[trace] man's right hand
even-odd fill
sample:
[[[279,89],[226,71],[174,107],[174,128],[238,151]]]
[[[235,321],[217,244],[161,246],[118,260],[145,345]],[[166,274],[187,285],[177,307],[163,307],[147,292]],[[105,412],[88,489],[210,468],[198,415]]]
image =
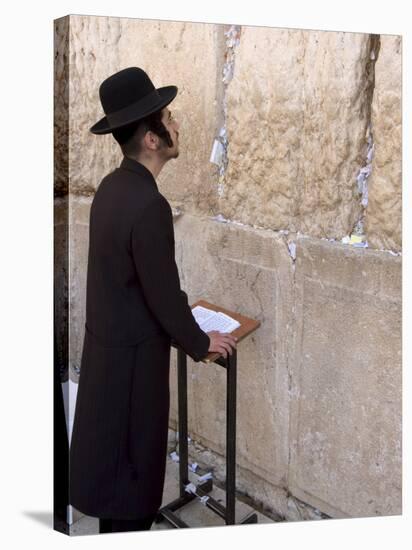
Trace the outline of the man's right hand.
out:
[[[237,338],[233,336],[229,333],[222,333],[218,331],[211,331],[207,333],[210,339],[209,352],[217,352],[227,358],[228,351],[232,356],[232,348],[236,348]]]

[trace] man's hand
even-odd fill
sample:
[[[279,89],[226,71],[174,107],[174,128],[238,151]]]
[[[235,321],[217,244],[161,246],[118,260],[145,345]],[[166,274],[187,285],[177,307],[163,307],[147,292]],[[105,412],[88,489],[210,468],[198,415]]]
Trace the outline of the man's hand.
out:
[[[218,331],[211,331],[207,333],[210,339],[209,352],[218,352],[226,358],[228,351],[232,356],[232,348],[236,348],[236,344],[237,338],[233,336],[229,333],[221,333]]]

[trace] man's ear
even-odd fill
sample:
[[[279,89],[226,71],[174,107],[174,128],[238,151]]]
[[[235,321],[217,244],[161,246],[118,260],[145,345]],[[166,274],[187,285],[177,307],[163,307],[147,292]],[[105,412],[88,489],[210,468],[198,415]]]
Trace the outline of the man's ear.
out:
[[[145,145],[149,150],[157,150],[159,146],[159,136],[158,136],[153,132],[149,130],[145,133],[143,140]]]

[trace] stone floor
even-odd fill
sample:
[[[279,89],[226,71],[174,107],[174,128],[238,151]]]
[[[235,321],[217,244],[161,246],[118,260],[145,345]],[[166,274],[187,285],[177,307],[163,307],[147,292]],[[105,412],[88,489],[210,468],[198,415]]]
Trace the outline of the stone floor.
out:
[[[195,528],[215,526],[224,526],[225,524],[222,518],[200,502],[199,497],[192,501],[176,512],[176,515],[184,521],[191,527]],[[162,507],[177,498],[179,494],[179,464],[175,462],[168,455],[167,462],[166,476]],[[98,534],[99,530],[99,522],[97,518],[83,515],[69,527],[71,536],[76,536],[94,534]],[[236,499],[236,522],[239,523],[248,514],[253,510],[250,506]],[[219,488],[214,485],[213,489],[209,494],[224,506],[226,501],[225,491]],[[167,521],[163,520],[158,523],[153,523],[151,530],[168,529],[174,529]],[[256,511],[258,519],[258,524],[267,523],[273,523],[272,519]],[[195,484],[199,477],[196,473],[189,471],[189,480]],[[245,524],[245,527],[253,528],[253,524]]]

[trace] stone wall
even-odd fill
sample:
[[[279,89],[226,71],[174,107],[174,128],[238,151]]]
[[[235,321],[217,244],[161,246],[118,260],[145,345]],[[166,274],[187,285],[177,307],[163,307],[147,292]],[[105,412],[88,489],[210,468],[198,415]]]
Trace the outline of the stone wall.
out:
[[[402,246],[402,190],[401,186],[402,176],[402,154],[401,150],[402,138],[402,106],[401,87],[402,79],[401,36],[380,36],[381,46],[375,68],[375,86],[372,104],[372,123],[375,146],[375,152],[369,190],[369,201],[366,213],[366,229],[371,246],[378,248],[390,249],[400,251]]]
[[[181,155],[166,165],[158,179],[160,191],[183,213],[175,221],[176,257],[183,287],[192,303],[201,298],[261,320],[260,330],[238,347],[237,487],[263,506],[288,519],[300,519],[304,506],[313,511],[303,517],[346,517],[399,514],[401,508],[401,37],[325,31],[309,31],[103,17],[71,16],[56,21],[56,218],[56,247],[67,241],[63,222],[67,220],[70,261],[66,284],[70,328],[69,361],[71,378],[77,381],[84,331],[89,207],[102,177],[122,160],[116,142],[109,136],[93,136],[88,129],[103,115],[98,97],[98,84],[113,72],[132,65],[144,67],[157,87],[174,83],[180,90],[171,107],[180,122]],[[196,444],[207,451],[206,465],[214,461],[216,479],[224,480],[225,430],[225,378],[221,367],[189,361],[189,432]],[[64,324],[64,259],[56,250],[56,319]],[[176,363],[172,353],[170,426],[176,427]],[[222,156],[219,166],[209,162],[213,141],[221,140]]]

